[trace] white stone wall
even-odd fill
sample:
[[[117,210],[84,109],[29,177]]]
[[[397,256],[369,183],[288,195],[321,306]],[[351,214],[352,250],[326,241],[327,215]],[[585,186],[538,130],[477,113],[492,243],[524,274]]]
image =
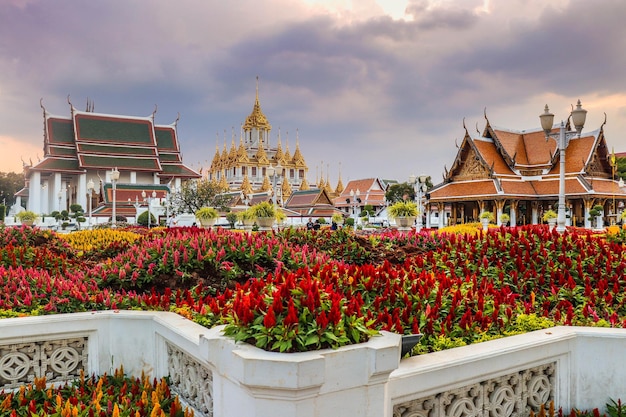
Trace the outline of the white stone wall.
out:
[[[221,335],[221,327],[207,329],[173,313],[155,312],[107,311],[7,319],[0,320],[0,385],[11,388],[44,374],[52,381],[76,377],[82,368],[89,374],[109,373],[123,365],[127,374],[139,376],[142,372],[155,377],[170,375],[173,390],[198,411],[197,415],[221,417],[247,416],[266,417],[284,416],[313,417],[319,416],[426,417],[473,415],[506,416],[527,415],[529,408],[553,399],[557,407],[587,409],[602,407],[608,400],[623,397],[626,384],[626,329],[559,327],[488,342],[400,360],[400,336],[386,332],[366,343],[333,350],[287,354],[266,352],[245,344],[238,344]]]

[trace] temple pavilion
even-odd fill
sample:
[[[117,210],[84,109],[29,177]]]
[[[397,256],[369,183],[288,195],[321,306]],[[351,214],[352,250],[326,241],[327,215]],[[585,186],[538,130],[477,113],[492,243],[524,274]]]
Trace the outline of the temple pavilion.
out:
[[[492,211],[498,220],[503,212],[509,215],[511,224],[541,224],[542,214],[547,209],[557,210],[559,192],[560,156],[557,140],[552,137],[547,139],[543,130],[539,129],[517,131],[493,126],[485,114],[486,124],[482,133],[472,134],[465,127],[465,135],[450,169],[445,169],[444,181],[432,189],[428,196],[428,210],[446,213],[440,225],[478,221],[481,211]],[[566,148],[565,165],[565,183],[566,225],[592,227],[588,212],[596,205],[602,205],[605,224],[613,223],[623,208],[626,197],[622,182],[617,180],[614,173],[615,158],[608,149],[604,133],[605,121],[598,129],[570,139]],[[554,125],[551,133],[559,133],[559,125]],[[565,127],[570,132],[569,119]]]
[[[93,103],[88,102],[85,112],[77,110],[68,99],[70,116],[52,116],[42,104],[44,127],[43,159],[34,164],[24,164],[26,187],[16,194],[20,200],[26,199],[26,208],[39,214],[65,210],[73,204],[80,204],[85,211],[92,205],[94,215],[110,217],[113,198],[112,181],[112,171],[120,172],[116,182],[116,195],[117,215],[135,216],[139,206],[148,204],[145,198],[160,201],[173,189],[180,187],[182,180],[201,178],[201,175],[183,163],[177,132],[177,120],[169,125],[155,124],[156,107],[151,116],[139,117],[95,113]]]

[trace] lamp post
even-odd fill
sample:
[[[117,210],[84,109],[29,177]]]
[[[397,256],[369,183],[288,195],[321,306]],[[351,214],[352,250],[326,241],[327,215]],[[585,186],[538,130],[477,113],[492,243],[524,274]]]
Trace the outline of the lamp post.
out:
[[[63,194],[62,190],[61,192],[60,190],[57,195],[58,197],[58,213],[59,211],[58,218],[58,227],[62,226],[61,225],[62,216],[61,213],[61,202]]]
[[[90,179],[87,184],[88,198],[88,227],[91,228],[92,226],[92,195],[95,187],[94,183],[92,179]]]
[[[116,188],[117,180],[118,182],[120,176],[120,172],[118,170],[116,166],[112,171],[110,177],[111,177],[112,185],[112,222],[111,226],[112,228],[116,228]]]
[[[354,230],[356,231],[357,226],[358,222],[357,210],[361,202],[360,195],[360,191],[357,187],[356,191],[352,189],[351,191],[350,189],[350,197],[351,197],[348,202],[351,203],[353,211],[354,221]]]
[[[272,167],[271,163],[267,170],[268,176],[272,177],[272,197],[273,205],[276,206],[277,204],[277,180],[282,170],[282,165],[281,167],[280,162],[276,167]]]
[[[135,224],[137,224],[138,223],[139,209],[141,207],[141,203],[139,203],[138,198],[138,196],[135,196],[135,203],[132,203],[132,201],[129,197],[128,199],[128,203],[133,205],[135,209]]]
[[[415,192],[416,204],[418,212],[416,226],[416,232],[420,232],[422,227],[422,216],[423,212],[422,201],[422,196],[427,189],[426,181],[428,176],[422,174],[418,178],[414,175],[410,175],[409,179],[409,183],[413,185]]]
[[[553,127],[554,114],[550,113],[547,103],[545,107],[544,112],[540,117],[541,126],[545,133],[546,139],[551,138],[558,139],[558,144],[560,164],[559,187],[557,221],[556,231],[560,233],[565,232],[565,222],[566,218],[565,209],[565,165],[566,149],[571,138],[580,136],[585,122],[587,110],[582,109],[580,100],[578,100],[576,108],[571,111],[570,115],[575,126],[576,132],[566,132],[564,121],[560,123],[558,136],[550,133]]]
[[[156,197],[156,192],[154,189],[151,194],[148,198],[145,191],[146,190],[142,191],[142,196],[145,202],[146,200],[148,204],[148,228],[152,227],[151,226],[151,208],[152,202]]]

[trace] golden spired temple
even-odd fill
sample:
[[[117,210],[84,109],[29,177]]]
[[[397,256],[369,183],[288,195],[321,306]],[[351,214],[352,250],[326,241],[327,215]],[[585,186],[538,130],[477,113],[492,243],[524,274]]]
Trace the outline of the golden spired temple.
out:
[[[277,176],[276,185],[284,202],[296,190],[307,190],[309,186],[307,179],[308,168],[299,147],[298,133],[296,136],[296,148],[292,155],[287,144],[283,151],[279,129],[276,146],[272,147],[270,143],[270,134],[272,127],[261,109],[259,99],[258,76],[257,78],[256,95],[253,110],[242,125],[238,145],[232,132],[230,148],[227,148],[226,137],[221,153],[218,144],[208,172],[208,178],[223,189],[231,191],[241,191],[247,195],[254,193],[271,191],[274,178],[270,177],[271,170],[267,170],[270,166],[274,168]]]

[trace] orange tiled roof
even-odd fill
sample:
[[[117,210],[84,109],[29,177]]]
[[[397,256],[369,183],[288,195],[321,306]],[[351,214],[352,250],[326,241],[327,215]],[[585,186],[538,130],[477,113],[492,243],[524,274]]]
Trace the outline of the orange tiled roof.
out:
[[[362,179],[349,181],[340,195],[333,200],[336,207],[342,207],[351,206],[351,204],[346,203],[346,199],[351,199],[350,191],[360,190],[361,205],[370,204],[374,206],[382,206],[384,203],[385,190],[380,180],[376,178],[369,178],[367,179]]]
[[[490,179],[485,180],[457,182],[444,183],[441,187],[434,189],[430,192],[430,201],[444,200],[448,200],[456,198],[476,198],[493,196],[498,194],[494,181]]]
[[[477,139],[472,142],[489,168],[493,167],[494,173],[498,175],[515,175],[503,158],[493,142],[480,139]]]

